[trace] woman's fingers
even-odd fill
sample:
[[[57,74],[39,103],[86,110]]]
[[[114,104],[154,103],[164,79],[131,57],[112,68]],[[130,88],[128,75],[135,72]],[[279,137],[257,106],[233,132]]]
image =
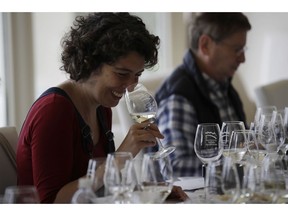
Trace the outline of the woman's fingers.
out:
[[[142,129],[150,132],[153,136],[161,139],[164,138],[164,137],[159,130],[157,126],[157,125],[147,122],[143,123],[138,124],[141,130]]]

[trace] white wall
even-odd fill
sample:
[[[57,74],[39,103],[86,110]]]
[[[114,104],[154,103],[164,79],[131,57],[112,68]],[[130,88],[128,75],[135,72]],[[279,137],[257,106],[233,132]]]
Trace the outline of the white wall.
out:
[[[35,81],[34,90],[34,94],[35,98],[39,96],[43,91],[52,86],[54,86],[67,79],[65,73],[58,68],[61,66],[61,51],[62,51],[60,43],[62,36],[68,31],[70,26],[74,19],[75,15],[72,13],[32,13],[33,48],[34,62]]]
[[[288,70],[287,72],[288,64],[288,27],[287,23],[288,17],[288,13],[264,13],[258,12],[256,13],[246,13],[251,23],[252,27],[251,31],[248,33],[247,42],[248,49],[246,53],[246,62],[240,67],[235,80],[235,84],[239,90],[241,96],[244,101],[244,107],[248,117],[248,121],[252,121],[255,113],[255,95],[254,91],[258,86],[276,81],[282,79],[288,79]]]
[[[287,67],[288,69],[288,27],[287,23],[288,17],[288,13],[246,13],[253,24],[253,28],[250,35],[248,43],[251,50],[248,57],[252,60],[247,61],[246,67],[254,70],[257,73],[254,73],[255,86],[265,84],[279,80],[288,78]]]

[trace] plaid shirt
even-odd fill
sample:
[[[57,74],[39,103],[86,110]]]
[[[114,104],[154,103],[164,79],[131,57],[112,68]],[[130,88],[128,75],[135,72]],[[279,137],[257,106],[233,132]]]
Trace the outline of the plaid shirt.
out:
[[[174,176],[176,177],[185,176],[202,176],[202,163],[198,158],[194,151],[194,139],[196,130],[198,123],[197,114],[191,102],[182,96],[174,94],[160,102],[158,111],[157,122],[160,130],[165,137],[162,141],[163,145],[167,145],[168,144],[176,146],[176,150],[170,155],[172,163]],[[239,120],[227,96],[227,88],[219,84],[204,74],[204,78],[210,93],[209,94],[211,99],[219,109],[220,115],[222,121],[235,120]]]

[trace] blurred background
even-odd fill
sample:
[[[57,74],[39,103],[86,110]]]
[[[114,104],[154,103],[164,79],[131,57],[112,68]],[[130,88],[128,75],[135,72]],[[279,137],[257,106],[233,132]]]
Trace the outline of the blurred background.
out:
[[[9,13],[4,11],[0,15],[0,126],[16,126],[19,134],[22,124],[30,107],[36,98],[46,89],[67,79],[65,73],[59,69],[61,65],[60,59],[61,51],[60,41],[62,37],[69,29],[73,21],[77,15],[86,15],[82,13],[60,12],[17,12]],[[256,108],[255,95],[255,89],[260,86],[280,80],[288,79],[288,27],[286,23],[288,19],[288,12],[246,12],[253,29],[248,33],[247,40],[246,62],[240,66],[234,78],[233,82],[243,101],[248,123],[252,122]],[[168,12],[143,12],[135,14],[142,18],[151,32],[159,36],[161,40],[159,55],[159,63],[153,70],[145,71],[139,80],[152,85],[148,87],[153,91],[160,85],[161,80],[165,79],[181,61],[184,54],[188,48],[188,32],[187,28],[188,22],[195,15],[194,13]],[[113,107],[113,129],[116,145],[119,145],[126,134],[126,129],[121,128],[121,122],[117,110]],[[284,99],[288,100],[286,95],[278,95]]]

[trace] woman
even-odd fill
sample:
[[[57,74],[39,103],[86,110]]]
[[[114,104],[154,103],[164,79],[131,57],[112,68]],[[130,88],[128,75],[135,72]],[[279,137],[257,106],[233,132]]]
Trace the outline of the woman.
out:
[[[56,202],[61,203],[70,202],[73,194],[77,188],[78,179],[86,174],[89,158],[94,157],[104,157],[110,152],[115,151],[113,140],[113,135],[110,130],[112,117],[111,107],[115,107],[123,95],[127,86],[137,82],[145,68],[153,67],[157,63],[159,38],[149,33],[141,19],[128,13],[94,13],[84,17],[77,17],[74,24],[69,33],[63,38],[62,69],[69,74],[70,79],[46,91],[33,104],[25,120],[20,133],[17,152],[18,180],[18,185],[35,185],[37,189],[42,203],[51,203]],[[134,156],[143,148],[155,145],[155,137],[164,138],[155,125],[151,125],[149,130],[142,130],[149,123],[141,123],[132,126],[117,151],[130,151]]]

